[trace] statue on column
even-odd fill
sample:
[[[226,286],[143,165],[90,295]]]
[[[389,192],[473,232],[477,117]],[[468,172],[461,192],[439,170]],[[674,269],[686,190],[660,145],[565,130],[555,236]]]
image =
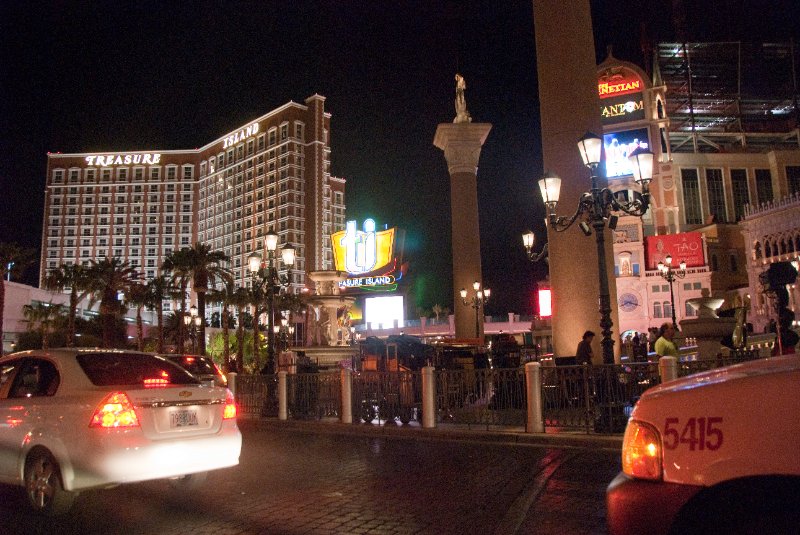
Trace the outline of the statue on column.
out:
[[[456,116],[453,122],[456,123],[467,123],[471,122],[471,117],[467,109],[465,95],[466,84],[464,78],[459,74],[455,74],[456,88],[456,93],[455,104]]]

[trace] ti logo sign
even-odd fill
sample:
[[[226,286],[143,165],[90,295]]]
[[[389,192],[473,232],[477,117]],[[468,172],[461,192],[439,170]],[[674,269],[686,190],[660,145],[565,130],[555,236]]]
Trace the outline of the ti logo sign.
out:
[[[332,241],[334,248],[336,267],[352,275],[358,275],[372,272],[389,264],[392,259],[394,243],[394,228],[383,231],[376,231],[376,222],[372,219],[366,219],[363,224],[363,230],[357,230],[356,221],[348,221],[344,231],[340,231],[333,234]]]

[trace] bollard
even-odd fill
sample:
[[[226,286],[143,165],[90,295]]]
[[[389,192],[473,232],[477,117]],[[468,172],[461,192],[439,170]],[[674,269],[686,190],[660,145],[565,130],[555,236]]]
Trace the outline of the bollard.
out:
[[[676,357],[668,356],[662,356],[658,362],[659,373],[662,383],[673,380],[678,379],[678,362]]]
[[[287,386],[287,377],[288,373],[285,371],[278,371],[278,401],[279,405],[278,410],[278,419],[285,422],[288,418]]]
[[[352,373],[350,369],[344,368],[341,371],[341,401],[342,405],[341,410],[341,422],[345,424],[353,424],[352,405]]]
[[[539,362],[530,362],[525,364],[527,410],[526,433],[545,433],[544,426],[542,404],[541,365]]]
[[[236,384],[237,372],[229,372],[227,375],[227,386],[235,398],[236,394]]]
[[[436,428],[436,389],[434,372],[435,368],[431,366],[426,366],[422,368],[422,393],[423,397],[422,406],[422,428]]]

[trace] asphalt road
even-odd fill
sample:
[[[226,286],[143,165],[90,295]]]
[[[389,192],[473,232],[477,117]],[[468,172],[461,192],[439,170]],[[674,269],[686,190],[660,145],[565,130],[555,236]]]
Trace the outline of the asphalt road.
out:
[[[475,440],[420,439],[419,433],[391,435],[368,434],[352,435],[313,432],[313,425],[301,430],[243,425],[244,443],[240,466],[211,473],[202,489],[181,496],[162,480],[82,493],[70,514],[54,519],[42,519],[28,512],[21,489],[0,485],[0,533],[107,534],[325,534],[337,533],[420,534],[605,533],[604,488],[620,469],[618,447],[599,448],[593,443],[570,445],[541,445]]]

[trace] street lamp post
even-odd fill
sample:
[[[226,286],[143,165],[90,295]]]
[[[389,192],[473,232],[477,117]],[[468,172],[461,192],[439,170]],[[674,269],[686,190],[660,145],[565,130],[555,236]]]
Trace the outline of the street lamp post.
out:
[[[261,372],[267,374],[272,374],[275,370],[275,333],[273,328],[274,320],[274,303],[275,297],[283,288],[288,287],[289,281],[288,272],[294,264],[295,258],[295,250],[289,243],[280,249],[281,259],[287,268],[287,275],[281,275],[276,266],[276,252],[278,241],[278,235],[270,229],[265,236],[266,261],[257,251],[248,256],[248,266],[254,287],[265,292],[268,306],[267,345],[267,361]],[[256,316],[253,321],[258,321]]]
[[[648,209],[650,200],[649,185],[653,175],[653,154],[647,150],[636,149],[628,158],[632,166],[635,182],[640,186],[641,192],[634,192],[629,200],[613,192],[607,187],[601,187],[600,179],[598,175],[602,154],[602,138],[588,132],[577,143],[584,165],[590,169],[591,189],[581,194],[576,211],[570,216],[556,216],[556,210],[560,192],[561,178],[551,172],[547,172],[539,182],[540,191],[548,211],[548,223],[555,232],[563,232],[577,221],[584,235],[589,236],[594,231],[596,239],[599,285],[599,309],[601,316],[600,325],[603,336],[601,343],[603,362],[607,364],[614,364],[614,341],[611,336],[613,323],[611,319],[611,309],[605,251],[604,230],[607,224],[612,231],[616,227],[618,216],[611,212],[619,212],[638,217],[643,216]],[[538,255],[531,255],[533,238],[523,238],[532,260],[537,260],[543,256],[544,251]]]
[[[678,327],[676,317],[676,309],[673,288],[673,284],[675,280],[682,279],[686,276],[686,261],[681,261],[677,270],[672,267],[672,259],[671,255],[666,255],[664,262],[659,262],[658,265],[659,275],[669,283],[671,310],[671,317],[673,326],[676,330]]]
[[[526,250],[528,257],[531,262],[537,262],[546,257],[548,253],[548,244],[545,243],[541,251],[537,253],[533,250],[535,239],[535,234],[529,230],[522,235],[523,240],[523,244]]]
[[[489,299],[491,291],[488,287],[481,290],[481,283],[475,280],[473,287],[475,294],[468,299],[467,296],[467,291],[464,287],[459,291],[464,305],[470,306],[475,309],[475,337],[480,339],[480,333],[479,312]]]
[[[201,319],[198,315],[198,308],[194,305],[190,307],[190,315],[184,315],[183,320],[186,327],[192,343],[192,354],[197,354],[197,334]]]

